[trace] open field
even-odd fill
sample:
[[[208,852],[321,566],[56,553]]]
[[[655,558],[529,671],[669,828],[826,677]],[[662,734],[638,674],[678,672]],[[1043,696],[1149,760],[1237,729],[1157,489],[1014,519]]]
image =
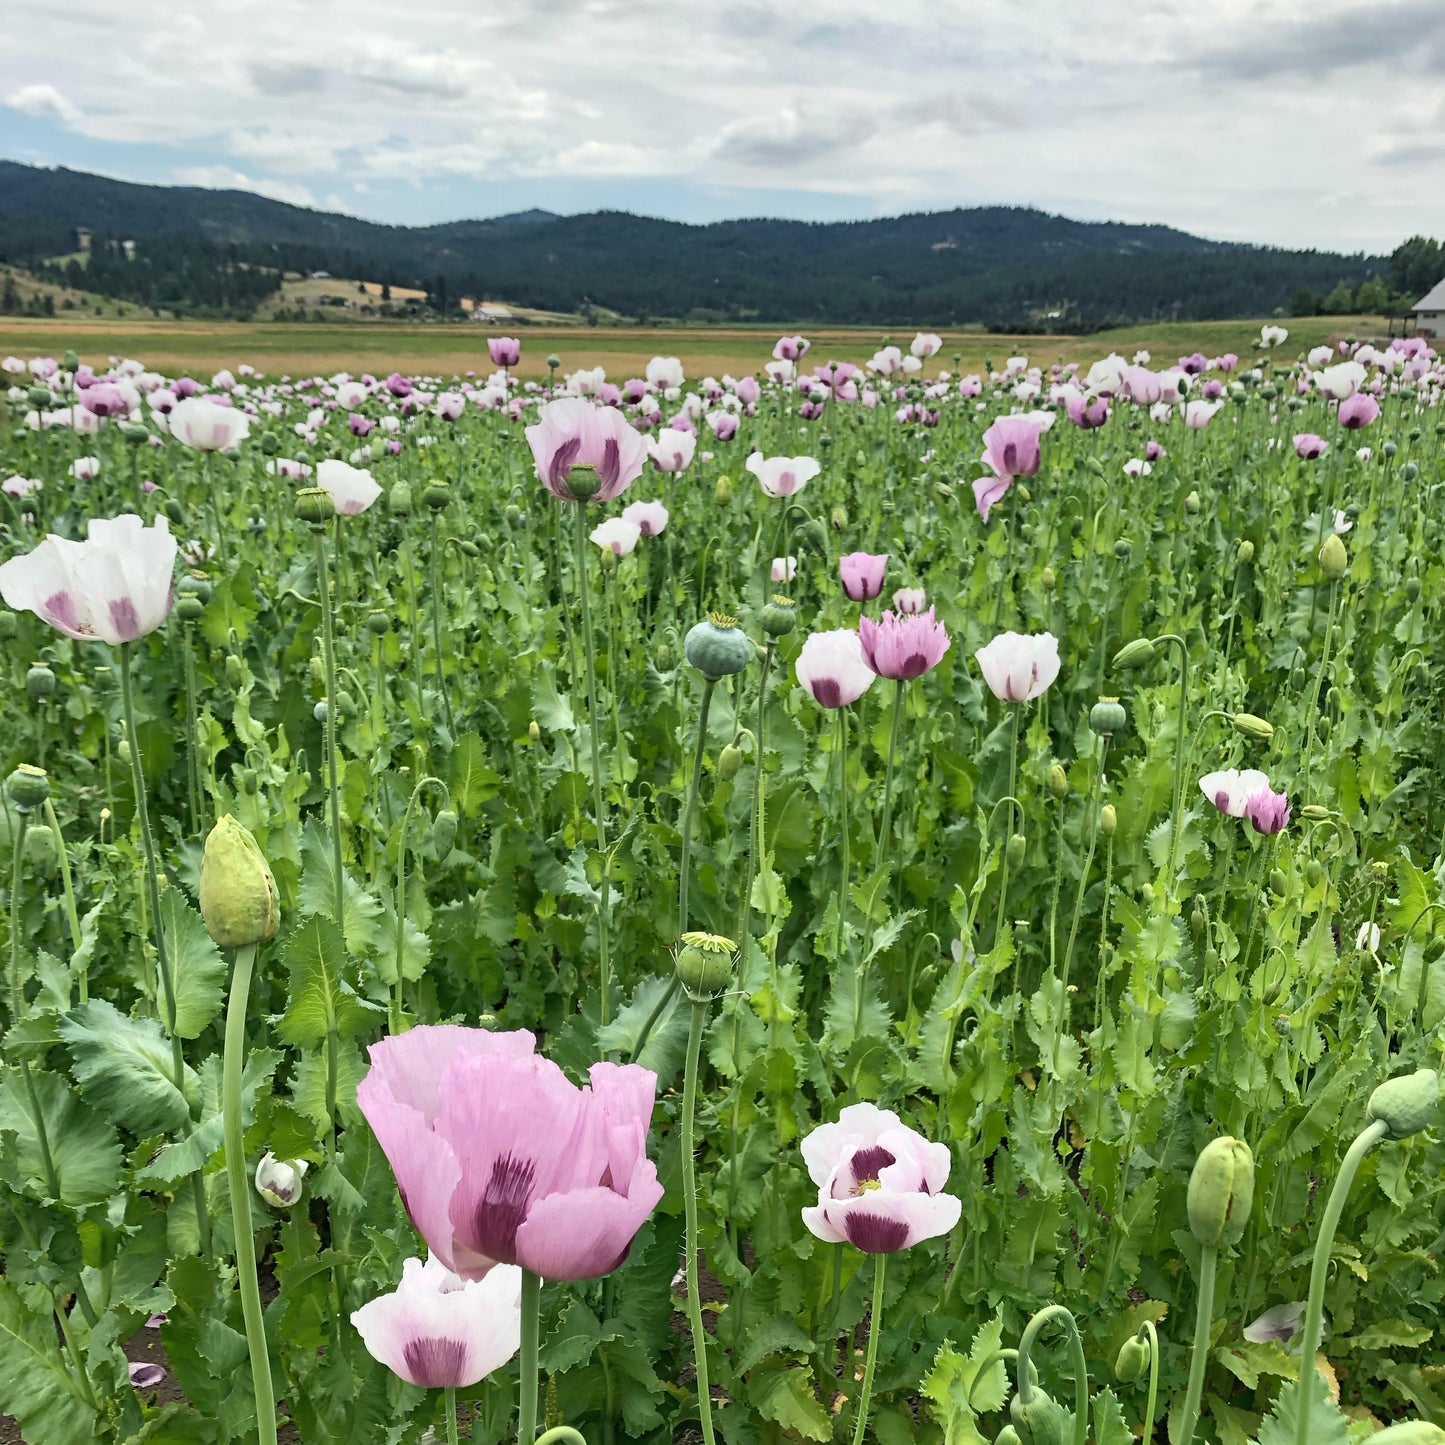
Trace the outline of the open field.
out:
[[[484,339],[499,330],[476,324],[433,325],[358,321],[318,324],[145,321],[87,317],[28,318],[0,317],[0,352],[27,355],[73,346],[84,360],[100,367],[112,356],[134,356],[162,370],[209,372],[247,362],[268,373],[417,370],[446,375],[490,370]],[[556,352],[565,370],[602,365],[613,378],[639,374],[654,354],[678,355],[689,375],[755,372],[768,357],[780,327],[600,327],[536,325],[518,328],[523,344],[521,375],[545,377],[547,354]],[[945,364],[957,353],[965,370],[979,370],[987,360],[1024,352],[1036,363],[1090,360],[1113,350],[1127,356],[1144,347],[1160,362],[1193,352],[1249,354],[1263,322],[1251,320],[1146,324],[1085,336],[995,336],[977,332],[943,331]],[[1287,354],[1349,335],[1384,336],[1386,328],[1379,317],[1285,318],[1290,334]],[[811,359],[865,361],[881,343],[882,329],[801,326],[813,344]],[[911,328],[894,328],[894,340],[906,344],[914,332]]]

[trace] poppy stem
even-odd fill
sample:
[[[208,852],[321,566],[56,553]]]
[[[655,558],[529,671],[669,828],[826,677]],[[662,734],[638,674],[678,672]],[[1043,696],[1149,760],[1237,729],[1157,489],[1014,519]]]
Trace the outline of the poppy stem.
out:
[[[520,1368],[519,1384],[518,1445],[531,1445],[535,1438],[539,1391],[538,1370],[541,1278],[524,1267],[522,1271]]]
[[[1200,1410],[1205,1371],[1210,1350],[1217,1256],[1216,1247],[1206,1245],[1201,1248],[1198,1282],[1197,1314],[1186,1397],[1180,1427],[1181,1445],[1192,1445]]]
[[[853,1445],[861,1445],[864,1439],[871,1400],[884,1298],[887,1254],[880,1253],[875,1256],[875,1270],[864,1375],[860,1392]]]
[[[459,1445],[459,1440],[456,1397],[455,1387],[444,1387],[444,1404],[448,1445]]]
[[[250,944],[236,950],[226,1019],[223,1064],[223,1123],[225,1159],[233,1222],[237,1276],[252,1372],[258,1435],[261,1445],[277,1445],[273,1387],[260,1296],[245,1163],[242,1117],[242,1080],[248,995],[258,945]]]
[[[707,1336],[702,1317],[698,1271],[698,1220],[695,1163],[694,1123],[701,1038],[709,1007],[707,1002],[693,999],[691,1009],[691,1022],[687,1050],[680,1134],[680,1142],[685,1212],[685,1267],[689,1320],[695,1360],[699,1417],[704,1445],[714,1445],[709,1378],[706,1349]]]

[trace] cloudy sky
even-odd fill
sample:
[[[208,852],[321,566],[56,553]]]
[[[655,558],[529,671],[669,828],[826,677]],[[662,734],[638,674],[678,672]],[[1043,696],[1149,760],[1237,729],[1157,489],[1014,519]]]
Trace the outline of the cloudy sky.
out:
[[[165,0],[67,0],[63,6],[28,6],[0,52],[0,155],[138,180],[248,189],[292,202],[407,224],[542,207],[564,213],[610,207],[694,222],[753,214],[837,220],[993,203],[1029,204],[1081,218],[1168,223],[1212,237],[1344,250],[1388,250],[1412,232],[1445,230],[1445,0],[853,0],[845,6],[794,0],[418,0],[210,0],[196,7]]]

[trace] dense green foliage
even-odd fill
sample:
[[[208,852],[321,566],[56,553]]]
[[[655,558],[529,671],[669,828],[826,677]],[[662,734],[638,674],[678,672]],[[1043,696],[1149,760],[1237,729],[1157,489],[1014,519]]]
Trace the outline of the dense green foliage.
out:
[[[466,293],[570,313],[598,305],[629,316],[730,320],[939,325],[984,324],[991,329],[1079,331],[1137,319],[1208,319],[1274,313],[1304,290],[1316,296],[1384,274],[1384,259],[1215,243],[1163,226],[1079,222],[1024,208],[992,207],[846,223],[746,220],[690,226],[613,212],[561,217],[543,212],[414,228],[388,226],[307,210],[245,193],[137,185],[60,169],[38,169],[0,161],[0,256],[31,263],[74,250],[76,227],[87,227],[103,242],[133,240],[152,273],[136,280],[107,274],[91,288],[131,299],[181,299],[187,308],[253,305],[262,281],[237,274],[238,261],[268,272],[321,270],[427,290],[440,309]]]
[[[752,658],[710,694],[685,923],[742,941],[736,974],[703,1036],[697,1154],[714,1410],[725,1445],[794,1445],[850,1438],[868,1326],[881,1336],[870,1439],[882,1445],[984,1445],[1009,1418],[1001,1348],[1050,1302],[1074,1309],[1090,1378],[1095,1445],[1128,1445],[1146,1406],[1144,1381],[1112,1379],[1121,1346],[1147,1321],[1161,1331],[1161,1395],[1143,1436],[1162,1445],[1184,1399],[1200,1255],[1186,1201],[1195,1156],[1220,1133],[1253,1146],[1255,1197],[1203,1324],[1203,1433],[1208,1445],[1293,1445],[1301,1359],[1242,1332],[1264,1309],[1304,1299],[1323,1204],[1377,1083],[1445,1056],[1444,522],[1431,499],[1445,478],[1438,372],[1407,380],[1387,357],[1378,420],[1349,433],[1321,394],[1295,395],[1303,361],[1247,374],[1204,429],[1120,400],[1096,431],[1056,414],[1039,466],[980,520],[969,492],[988,423],[1017,408],[1014,375],[925,397],[936,426],[836,400],[803,422],[795,390],[770,386],[727,443],[704,434],[689,472],[647,472],[618,503],[578,508],[542,490],[517,421],[471,404],[454,424],[383,391],[307,418],[334,387],[246,381],[263,412],[233,456],[190,453],[149,418],[138,433],[27,429],[25,389],[5,405],[0,469],[44,482],[5,510],[4,556],[124,510],[172,518],[209,581],[134,650],[140,760],[167,885],[159,896],[171,967],[158,973],[115,651],[7,613],[0,764],[48,767],[57,819],[0,808],[5,949],[22,1002],[9,1005],[0,1109],[0,1401],[38,1445],[213,1445],[256,1438],[220,1127],[221,1017],[227,966],[195,911],[202,837],[223,812],[252,830],[280,886],[281,933],[261,950],[246,1023],[245,1152],[309,1160],[303,1201],[280,1211],[251,1200],[277,1394],[303,1442],[416,1442],[441,1420],[441,1395],[400,1383],[366,1353],[347,1319],[422,1248],[355,1096],[368,1045],[403,1024],[444,1021],[533,1030],[569,1074],[631,1053],[668,984],[679,927],[680,854],[703,688],[681,639],[709,608],[740,617]],[[542,1349],[547,1420],[581,1427],[590,1441],[696,1441],[695,1362],[679,1312],[683,1201],[678,1125],[687,1013],[665,1011],[640,1054],[660,1078],[650,1146],[667,1194],[609,1280],[545,1288]],[[1317,1394],[1310,1445],[1347,1445],[1406,1413],[1445,1425],[1441,1324],[1445,1152],[1437,1109],[1424,1132],[1375,1147],[1348,1196],[1331,1255],[1324,1346],[1350,1420]],[[869,1312],[875,1262],[807,1233],[800,1137],[857,1099],[873,1100],[948,1149],[959,1227],[890,1257],[881,1318]],[[794,679],[802,640],[875,614],[900,585],[924,586],[953,643],[935,670],[828,713]],[[312,534],[276,461],[349,456],[357,448],[389,496]],[[976,651],[1006,629],[1059,638],[1059,679],[1028,705],[1002,702],[983,681]],[[1200,793],[1199,773],[1264,768],[1294,809],[1285,830],[1263,837]],[[118,1346],[154,1312],[181,1398],[158,1410],[129,1384]],[[1075,1367],[1054,1334],[1038,1343],[1037,1441],[1070,1438]],[[597,520],[655,496],[672,512],[665,531],[618,560],[585,540]],[[478,1442],[511,1438],[515,1385],[503,1371],[462,1392]],[[762,495],[743,467],[751,448],[823,463],[793,501]],[[797,555],[797,630],[768,645],[760,626],[773,556]],[[888,553],[884,601],[859,607],[838,587],[840,553]],[[600,705],[591,716],[580,596],[589,595]],[[589,757],[598,744],[609,845],[599,857]],[[335,605],[338,684],[328,698],[323,598]],[[336,723],[339,833],[331,831],[326,724]],[[1136,669],[1110,665],[1121,643],[1167,635]],[[1300,460],[1289,438],[1311,430],[1331,442],[1322,460]],[[1328,576],[1317,559],[1338,526],[1347,571]],[[600,1002],[599,928],[611,939],[612,982]],[[358,445],[347,414],[396,424]],[[39,1112],[55,1147],[53,1192],[33,1121]],[[99,459],[94,480],[72,480],[80,453]]]

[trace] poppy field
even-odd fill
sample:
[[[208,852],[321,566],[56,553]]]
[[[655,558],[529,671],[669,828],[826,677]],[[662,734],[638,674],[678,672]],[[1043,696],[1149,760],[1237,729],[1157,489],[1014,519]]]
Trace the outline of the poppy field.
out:
[[[665,355],[632,378],[560,365],[524,380],[519,342],[493,337],[466,374],[166,374],[138,360],[13,355],[0,362],[0,626],[5,668],[0,868],[5,976],[0,1118],[0,1438],[50,1445],[513,1441],[1067,1445],[1421,1445],[1445,1441],[1445,1159],[1437,1073],[1445,1040],[1444,361],[1421,339],[1299,347],[1270,325],[1246,355],[1120,356],[1040,367],[1023,354],[968,371],[929,333],[848,364],[788,335],[738,375],[694,375]]]

